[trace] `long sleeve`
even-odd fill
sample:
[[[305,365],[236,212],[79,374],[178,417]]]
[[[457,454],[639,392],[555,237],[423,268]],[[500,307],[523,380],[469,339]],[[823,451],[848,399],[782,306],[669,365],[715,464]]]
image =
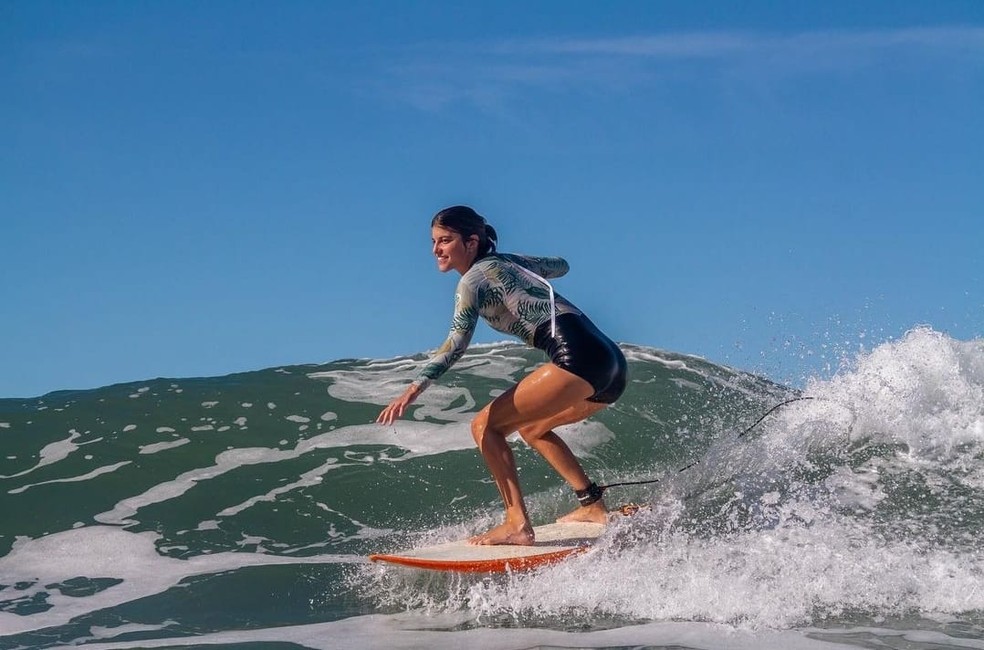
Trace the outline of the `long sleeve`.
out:
[[[478,289],[470,283],[471,278],[467,273],[459,282],[455,295],[455,306],[450,330],[447,338],[428,361],[413,383],[418,385],[422,391],[447,371],[453,364],[459,360],[466,350],[474,333],[479,316]]]
[[[545,278],[554,278],[564,276],[569,270],[569,265],[567,261],[560,257],[550,257],[532,256],[513,254],[502,254],[501,257],[520,265]]]

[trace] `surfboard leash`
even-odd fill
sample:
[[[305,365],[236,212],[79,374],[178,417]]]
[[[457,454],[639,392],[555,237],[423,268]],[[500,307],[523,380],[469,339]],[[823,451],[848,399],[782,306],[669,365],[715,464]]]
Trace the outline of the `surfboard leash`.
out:
[[[775,405],[769,409],[750,426],[738,434],[736,438],[739,439],[751,431],[775,411],[785,406],[798,401],[824,399],[824,398],[809,396],[801,396],[786,400]],[[618,482],[596,486],[602,493],[608,489],[614,487],[649,484],[659,483],[660,479],[652,479]],[[697,460],[678,470],[677,473],[685,471],[699,464],[700,460]]]

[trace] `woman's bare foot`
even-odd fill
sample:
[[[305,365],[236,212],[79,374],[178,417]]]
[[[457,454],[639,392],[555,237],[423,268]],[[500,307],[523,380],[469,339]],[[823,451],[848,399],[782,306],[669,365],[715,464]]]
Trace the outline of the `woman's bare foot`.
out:
[[[607,523],[608,517],[607,508],[601,499],[588,506],[580,507],[556,520],[560,523],[582,522],[601,523]]]
[[[535,536],[532,528],[528,522],[518,525],[506,522],[490,530],[483,534],[475,536],[469,539],[469,543],[473,545],[520,545],[529,546],[534,544],[535,540]]]

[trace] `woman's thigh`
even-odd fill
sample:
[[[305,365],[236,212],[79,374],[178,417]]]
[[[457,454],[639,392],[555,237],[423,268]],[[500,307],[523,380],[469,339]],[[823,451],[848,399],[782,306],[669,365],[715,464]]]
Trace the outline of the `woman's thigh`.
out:
[[[585,380],[548,362],[523,379],[516,385],[498,397],[484,409],[487,427],[503,435],[507,435],[526,427],[539,423],[546,427],[543,432],[553,427],[580,421],[606,405],[586,401],[594,392],[593,386]]]

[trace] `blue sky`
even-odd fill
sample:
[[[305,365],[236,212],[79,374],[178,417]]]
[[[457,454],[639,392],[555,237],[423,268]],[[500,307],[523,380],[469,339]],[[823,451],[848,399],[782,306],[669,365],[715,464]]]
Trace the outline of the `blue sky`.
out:
[[[501,250],[565,256],[573,269],[555,286],[617,340],[694,354],[795,384],[832,371],[839,359],[924,324],[963,340],[984,336],[984,116],[984,3],[978,2],[325,2],[58,2],[13,0],[0,4],[0,245],[0,397],[24,396],[158,377],[210,376],[287,364],[410,354],[436,348],[447,334],[456,275],[439,275],[430,253],[429,219],[440,207],[471,204],[498,229]],[[476,342],[504,339],[483,325]]]

